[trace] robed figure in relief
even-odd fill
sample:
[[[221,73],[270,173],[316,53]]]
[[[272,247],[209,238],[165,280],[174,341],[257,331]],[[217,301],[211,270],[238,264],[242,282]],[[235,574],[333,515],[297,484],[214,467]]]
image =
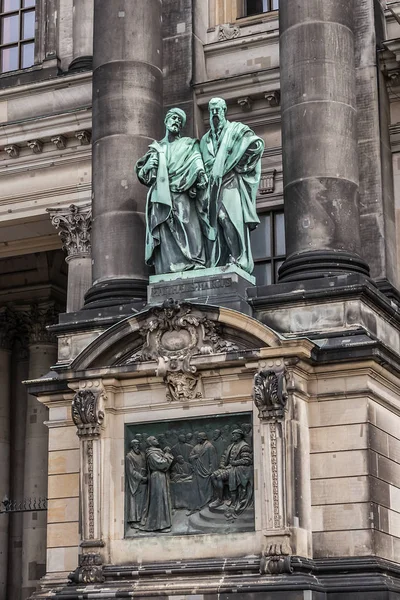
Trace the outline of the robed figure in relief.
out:
[[[264,141],[260,138],[246,125],[239,122],[229,122],[226,118],[227,104],[222,98],[214,98],[209,102],[210,124],[212,129],[201,139],[200,146],[207,175],[209,179],[208,188],[210,223],[216,233],[214,266],[224,266],[230,263],[234,264],[251,274],[254,266],[250,244],[250,232],[260,223],[256,210],[256,196],[261,174],[261,158],[264,148]]]
[[[171,506],[169,473],[174,457],[170,452],[168,447],[162,450],[156,437],[150,436],[147,440],[146,458],[148,471],[148,486],[146,503],[141,521],[140,529],[147,531],[162,531],[167,530],[171,527],[172,521],[172,510]]]
[[[145,454],[140,449],[140,441],[137,439],[133,439],[130,445],[130,450],[126,456],[125,463],[128,488],[127,503],[127,520],[131,528],[138,528],[141,520],[147,497],[147,468]]]
[[[186,114],[180,108],[172,108],[165,117],[166,135],[162,140],[151,143],[148,152],[136,164],[137,176],[142,183],[150,188],[147,196],[146,219],[146,238],[145,259],[147,264],[155,267],[156,274],[180,272],[192,269],[201,269],[209,265],[215,232],[210,226],[208,218],[208,197],[206,192],[207,180],[198,140],[187,137],[181,137],[181,131],[186,121]]]

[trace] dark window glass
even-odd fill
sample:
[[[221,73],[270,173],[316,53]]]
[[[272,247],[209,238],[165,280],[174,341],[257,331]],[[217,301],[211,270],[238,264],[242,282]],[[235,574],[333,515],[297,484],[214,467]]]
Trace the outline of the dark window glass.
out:
[[[5,73],[16,70],[31,67],[34,63],[35,54],[34,50],[35,34],[35,8],[36,0],[0,0],[0,5],[2,13],[0,17],[0,73]]]
[[[245,0],[245,16],[249,16],[259,14],[279,9],[279,0]]]
[[[277,282],[278,278],[278,270],[284,261],[286,252],[285,239],[284,214],[282,210],[273,210],[259,214],[260,224],[257,228],[251,235],[251,243],[254,261],[255,262],[254,275],[258,286],[267,285]]]

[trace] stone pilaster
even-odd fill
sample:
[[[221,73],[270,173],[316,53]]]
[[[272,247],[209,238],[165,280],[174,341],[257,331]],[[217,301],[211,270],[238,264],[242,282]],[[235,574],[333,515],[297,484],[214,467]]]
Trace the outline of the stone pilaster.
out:
[[[48,450],[48,430],[45,423],[48,419],[48,409],[34,397],[29,395],[27,401],[25,448],[24,498],[47,498]],[[23,314],[23,319],[29,335],[29,380],[35,380],[46,374],[57,359],[57,347],[52,335],[47,331],[46,326],[55,323],[57,319],[57,313],[53,304],[33,306],[30,311]],[[35,589],[38,581],[46,572],[46,548],[47,516],[46,512],[26,512],[23,521],[22,583],[22,591],[23,597],[28,597]]]
[[[74,312],[80,310],[84,303],[84,297],[91,284],[92,273],[91,260],[91,227],[92,221],[91,204],[81,206],[72,205],[67,208],[51,208],[46,210],[50,215],[51,221],[53,225],[58,231],[63,244],[63,248],[67,253],[66,261],[68,264],[68,276],[67,303],[66,312]]]
[[[5,497],[10,497],[10,379],[11,351],[15,330],[15,321],[13,313],[8,310],[4,310],[0,315],[0,390],[1,388],[0,400],[0,502]],[[7,600],[6,590],[7,582],[8,542],[9,516],[4,514],[0,516],[0,600]]]
[[[368,266],[360,257],[361,248],[359,230],[359,177],[358,173],[354,39],[354,3],[346,0],[287,0],[280,5],[280,44],[284,189],[286,221],[287,258],[280,271],[280,281],[297,281],[329,275],[352,273],[368,274]]]
[[[93,64],[93,24],[94,0],[73,0],[73,59],[69,67],[69,71],[91,70]]]
[[[93,138],[93,229],[92,246],[93,268],[93,286],[86,295],[86,305],[100,304],[108,305],[146,298],[147,273],[144,258],[146,191],[138,181],[134,172],[134,163],[145,153],[150,142],[161,136],[162,116],[162,46],[161,23],[162,2],[158,0],[122,0],[117,3],[95,0],[94,5]]]
[[[76,583],[87,582],[89,576],[92,583],[97,583],[103,581],[102,570],[102,560],[98,550],[104,546],[102,538],[101,509],[101,433],[104,414],[102,407],[104,395],[100,383],[96,382],[83,382],[79,391],[75,394],[72,404],[72,418],[77,428],[77,434],[80,440],[80,481],[81,496],[80,500],[81,512],[81,545],[82,551],[78,569],[69,577]]]

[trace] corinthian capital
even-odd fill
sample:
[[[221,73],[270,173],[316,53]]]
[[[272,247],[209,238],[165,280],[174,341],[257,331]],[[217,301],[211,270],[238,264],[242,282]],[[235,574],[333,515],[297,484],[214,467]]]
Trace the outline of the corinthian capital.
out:
[[[4,349],[9,350],[12,346],[16,335],[17,327],[17,321],[15,313],[7,307],[0,308],[0,349]]]
[[[47,208],[49,214],[53,225],[58,231],[63,244],[63,248],[67,253],[69,258],[75,256],[90,255],[91,251],[91,242],[90,238],[91,230],[92,213],[90,204],[78,206],[72,204],[67,208]]]
[[[33,304],[28,311],[20,312],[20,318],[26,332],[29,344],[56,343],[56,339],[53,333],[52,333],[47,330],[47,326],[56,324],[59,312],[60,312],[53,302],[41,305]]]

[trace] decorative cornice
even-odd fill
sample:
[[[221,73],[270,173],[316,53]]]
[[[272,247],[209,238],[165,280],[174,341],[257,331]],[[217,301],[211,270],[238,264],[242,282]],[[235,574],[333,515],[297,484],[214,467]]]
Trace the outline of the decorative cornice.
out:
[[[253,400],[259,411],[259,420],[272,421],[283,420],[287,404],[288,396],[286,389],[286,379],[284,371],[260,370],[254,375]]]
[[[246,97],[242,97],[237,100],[237,104],[241,107],[242,111],[247,112],[251,111],[252,109],[252,103],[253,105],[252,99],[248,96],[244,96]]]
[[[79,141],[82,146],[89,145],[91,144],[91,131],[87,130],[80,130],[75,133],[75,136]]]
[[[273,171],[267,172],[262,174],[260,179],[259,192],[262,195],[273,193],[275,190],[275,185],[276,169],[271,170]]]
[[[91,251],[91,241],[90,236],[91,232],[92,212],[90,203],[79,207],[73,204],[66,208],[50,208],[46,209],[50,216],[52,224],[58,231],[63,244],[63,248],[67,253],[69,258],[75,256],[90,255]]]
[[[270,108],[274,108],[280,105],[280,101],[281,97],[280,90],[277,90],[273,91],[269,91],[264,94],[264,96]]]
[[[31,149],[34,154],[41,154],[43,150],[43,141],[39,139],[34,139],[36,140],[31,140],[27,141],[27,146]]]
[[[14,144],[11,144],[4,147],[4,151],[8,154],[9,157],[14,159],[19,157],[20,152],[20,148],[18,145]]]
[[[77,435],[80,437],[99,437],[101,430],[101,425],[104,419],[104,412],[98,409],[98,402],[100,394],[84,388],[76,393],[72,402],[72,419],[77,428]]]
[[[62,135],[58,135],[51,138],[51,142],[55,145],[57,149],[61,150],[66,148],[66,138]]]

